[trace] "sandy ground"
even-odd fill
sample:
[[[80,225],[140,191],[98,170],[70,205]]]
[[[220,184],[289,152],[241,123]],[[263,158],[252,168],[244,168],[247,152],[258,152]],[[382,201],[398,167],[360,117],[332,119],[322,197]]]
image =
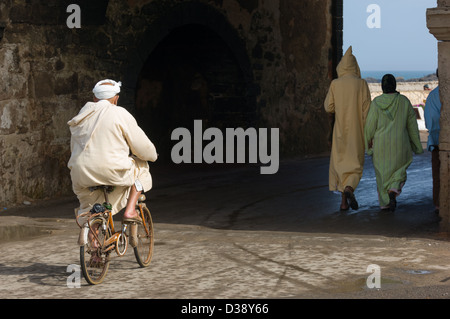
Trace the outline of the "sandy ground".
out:
[[[439,218],[433,211],[431,200],[431,178],[430,153],[415,157],[408,171],[408,180],[395,212],[381,212],[378,207],[374,175],[371,159],[367,158],[363,177],[356,193],[361,208],[357,211],[342,212],[338,210],[340,197],[328,191],[328,157],[286,160],[282,162],[277,175],[259,175],[259,166],[210,166],[205,168],[190,166],[152,167],[156,187],[146,195],[155,225],[155,251],[150,268],[139,268],[130,250],[123,258],[114,257],[104,284],[90,287],[78,272],[69,270],[79,264],[78,229],[73,218],[73,209],[78,202],[72,197],[4,210],[0,218],[0,299],[39,298],[53,299],[128,298],[197,300],[206,299],[224,300],[239,299],[371,299],[390,298],[413,299],[448,299],[450,295],[450,242],[447,234],[439,233]],[[378,266],[380,288],[369,286],[377,283],[370,265]],[[69,288],[78,276],[80,288]]]

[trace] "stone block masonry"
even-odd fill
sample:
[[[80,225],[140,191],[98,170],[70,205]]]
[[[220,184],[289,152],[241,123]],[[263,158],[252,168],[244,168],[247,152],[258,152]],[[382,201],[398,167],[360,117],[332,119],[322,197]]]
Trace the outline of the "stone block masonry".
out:
[[[100,72],[87,68],[89,63],[85,53],[76,52],[79,35],[66,28],[66,1],[49,1],[45,2],[35,1],[12,1],[1,4],[0,26],[2,30],[0,44],[0,205],[9,207],[27,201],[57,197],[72,193],[69,172],[66,165],[70,152],[70,134],[66,123],[80,108],[97,76],[101,76]],[[91,29],[89,20],[85,19],[87,29]]]

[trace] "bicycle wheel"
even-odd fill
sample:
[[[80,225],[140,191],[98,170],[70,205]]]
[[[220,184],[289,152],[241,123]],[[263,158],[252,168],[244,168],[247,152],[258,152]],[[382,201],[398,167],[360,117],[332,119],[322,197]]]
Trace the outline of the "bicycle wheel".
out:
[[[109,267],[110,259],[110,252],[102,252],[102,245],[111,235],[111,230],[106,221],[102,218],[94,218],[90,223],[91,229],[95,231],[98,239],[98,242],[93,234],[89,231],[87,243],[83,246],[80,246],[80,259],[82,272],[87,282],[92,285],[100,284],[105,277]],[[104,224],[107,228],[103,227]]]
[[[135,226],[137,226],[136,242],[134,246],[134,252],[136,259],[138,263],[141,267],[147,267],[151,262],[152,257],[153,253],[154,241],[154,233],[152,220],[150,212],[146,206],[142,207],[145,224],[139,223]]]

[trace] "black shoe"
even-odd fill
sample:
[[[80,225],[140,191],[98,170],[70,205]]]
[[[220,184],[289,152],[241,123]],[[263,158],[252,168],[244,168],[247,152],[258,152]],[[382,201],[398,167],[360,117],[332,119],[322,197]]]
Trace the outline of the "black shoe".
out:
[[[344,193],[349,203],[349,206],[354,210],[358,210],[359,207],[358,202],[357,202],[353,192],[349,190],[345,190],[345,192]]]
[[[396,200],[396,193],[394,192],[389,192],[389,200],[390,198],[389,207],[390,211],[393,212],[395,211],[397,203]]]

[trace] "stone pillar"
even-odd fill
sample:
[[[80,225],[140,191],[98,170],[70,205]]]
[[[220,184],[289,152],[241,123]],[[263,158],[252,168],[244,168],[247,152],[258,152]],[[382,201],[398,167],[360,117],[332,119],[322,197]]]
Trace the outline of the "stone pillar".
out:
[[[332,39],[332,54],[331,61],[329,71],[329,76],[330,80],[337,78],[337,73],[336,68],[341,59],[343,55],[343,0],[333,0],[331,9],[332,13],[332,26],[333,30]]]
[[[450,187],[450,0],[438,0],[438,8],[427,9],[427,26],[431,33],[435,36],[438,41],[438,62],[439,74],[440,96],[442,104],[440,124],[441,129],[439,143],[441,164],[440,211],[441,222],[440,227],[442,232],[450,232],[450,195],[449,191]]]

